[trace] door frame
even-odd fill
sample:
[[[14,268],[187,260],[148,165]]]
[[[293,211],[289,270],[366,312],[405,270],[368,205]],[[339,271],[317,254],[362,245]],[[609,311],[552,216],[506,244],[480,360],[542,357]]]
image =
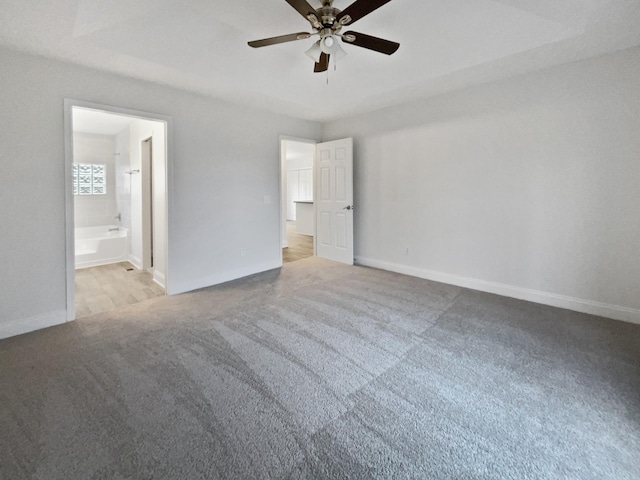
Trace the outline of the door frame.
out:
[[[283,257],[282,250],[285,246],[286,234],[286,193],[285,189],[286,183],[286,158],[284,146],[285,142],[295,142],[316,145],[320,142],[312,139],[283,135],[279,135],[279,215],[280,219],[279,238],[279,245],[280,265],[283,266]],[[314,183],[313,190],[314,212],[314,225],[315,223],[315,203],[316,197],[315,178],[316,152],[314,148],[313,161]],[[316,237],[314,234],[313,241],[313,252],[316,256]]]
[[[141,150],[141,172],[142,186],[141,190],[142,194],[142,252],[141,265],[142,269],[148,269],[153,267],[153,241],[155,234],[154,215],[153,186],[154,182],[153,163],[153,135],[140,142]],[[147,154],[144,148],[148,148],[148,158],[144,158]]]
[[[122,107],[91,102],[77,99],[65,98],[63,110],[64,114],[65,186],[65,242],[66,282],[66,303],[67,321],[72,321],[76,319],[75,257],[75,243],[74,239],[75,217],[72,174],[73,154],[73,124],[72,109],[76,107],[90,109],[148,120],[164,122],[166,147],[165,164],[165,174],[166,202],[164,206],[165,220],[165,229],[164,233],[166,245],[165,263],[166,267],[165,292],[170,295],[170,241],[171,221],[173,217],[173,166],[174,148],[173,133],[174,127],[172,117],[165,115]]]

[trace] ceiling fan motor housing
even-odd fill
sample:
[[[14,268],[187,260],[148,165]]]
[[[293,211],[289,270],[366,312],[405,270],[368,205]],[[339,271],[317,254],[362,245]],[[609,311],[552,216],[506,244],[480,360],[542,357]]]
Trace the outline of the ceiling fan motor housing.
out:
[[[336,22],[336,19],[341,10],[339,10],[330,6],[324,6],[317,10],[316,13],[319,19],[321,24],[326,28],[334,28],[335,31],[339,30],[342,26],[341,24]]]
[[[258,40],[248,42],[249,46],[256,48],[305,39],[313,35],[317,35],[321,38],[305,53],[315,60],[314,72],[322,72],[328,69],[330,57],[337,59],[347,54],[339,45],[338,39],[353,45],[389,55],[393,54],[399,47],[399,43],[352,31],[348,31],[343,34],[340,33],[343,27],[354,23],[392,0],[355,0],[344,11],[333,7],[333,0],[320,0],[322,6],[316,9],[305,0],[286,0],[295,10],[310,23],[314,33],[301,32]]]

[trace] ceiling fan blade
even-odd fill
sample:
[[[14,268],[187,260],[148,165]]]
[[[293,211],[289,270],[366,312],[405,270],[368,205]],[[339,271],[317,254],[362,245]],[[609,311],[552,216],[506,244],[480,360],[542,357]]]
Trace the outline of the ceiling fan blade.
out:
[[[340,13],[337,17],[337,21],[339,21],[344,17],[349,16],[351,20],[342,22],[345,25],[350,25],[392,0],[357,0]]]
[[[398,49],[400,45],[399,43],[356,32],[350,31],[344,33],[342,36],[343,42],[389,55],[395,53]]]
[[[306,32],[300,32],[291,34],[274,37],[258,40],[248,42],[248,45],[255,48],[267,46],[293,41],[310,38],[311,34]]]
[[[308,15],[312,13],[315,17],[316,11],[306,0],[286,0],[286,2],[299,12],[304,18],[308,20]]]
[[[320,57],[320,61],[319,62],[315,64],[314,71],[315,73],[323,72],[328,70],[329,64],[330,55],[323,52]]]

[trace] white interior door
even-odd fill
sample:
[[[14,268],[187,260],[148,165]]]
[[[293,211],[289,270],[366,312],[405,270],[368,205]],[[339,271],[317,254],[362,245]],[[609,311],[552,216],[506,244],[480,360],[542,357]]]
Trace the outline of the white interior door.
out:
[[[317,144],[316,167],[316,252],[317,256],[352,265],[354,257],[353,246],[353,145],[351,137],[339,140]]]

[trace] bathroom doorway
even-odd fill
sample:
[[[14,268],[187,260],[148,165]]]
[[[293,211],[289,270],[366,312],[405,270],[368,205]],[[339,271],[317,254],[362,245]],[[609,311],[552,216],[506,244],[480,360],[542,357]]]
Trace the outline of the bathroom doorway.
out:
[[[66,167],[68,172],[67,187],[67,308],[69,320],[95,314],[139,302],[165,294],[167,285],[167,222],[168,218],[167,145],[168,119],[128,110],[70,101],[65,102]]]
[[[314,168],[316,145],[315,141],[282,137],[280,141],[281,161],[281,222],[282,254],[283,264],[313,256],[315,251],[315,216],[314,193]]]

